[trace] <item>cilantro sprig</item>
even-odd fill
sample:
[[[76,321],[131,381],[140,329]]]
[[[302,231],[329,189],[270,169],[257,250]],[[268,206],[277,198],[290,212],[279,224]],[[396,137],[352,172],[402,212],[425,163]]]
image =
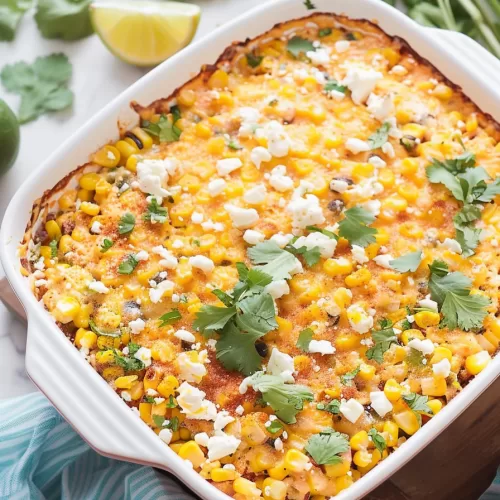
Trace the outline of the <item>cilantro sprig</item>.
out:
[[[373,428],[368,431],[368,436],[371,437],[372,441],[374,444],[376,449],[381,453],[387,448],[387,444],[383,436],[374,428]]]
[[[167,209],[158,204],[158,200],[153,196],[148,204],[146,213],[143,215],[143,219],[152,223],[165,223],[168,219],[168,213]]]
[[[273,280],[290,279],[290,272],[296,265],[296,258],[289,252],[280,248],[275,242],[269,240],[258,244],[248,249],[248,255],[254,265],[257,265],[252,269],[261,271],[271,276]]]
[[[397,338],[394,331],[392,320],[384,319],[379,322],[380,328],[379,330],[372,330],[371,333],[374,344],[366,353],[367,359],[372,359],[379,363],[383,363],[383,355],[391,346],[393,344],[397,343]]]
[[[148,121],[142,121],[142,128],[151,135],[158,138],[160,142],[174,142],[179,141],[182,131],[175,123],[180,119],[180,112],[178,106],[172,106],[170,111],[172,115],[171,119],[163,113],[157,123],[153,123]]]
[[[128,234],[132,232],[135,226],[136,220],[135,221],[135,216],[131,213],[128,212],[123,215],[120,219],[118,225],[118,231],[120,235]]]
[[[129,275],[133,272],[139,263],[139,261],[134,254],[128,254],[123,261],[119,264],[118,271],[119,274]]]
[[[287,47],[288,52],[295,58],[299,57],[301,53],[304,54],[309,51],[314,51],[315,49],[314,45],[313,45],[312,41],[303,38],[299,36],[295,36],[288,40]]]
[[[310,328],[306,328],[299,333],[299,336],[295,346],[305,352],[309,352],[309,345],[311,341],[314,334],[313,330]]]
[[[326,411],[335,415],[339,414],[340,412],[340,407],[341,403],[338,399],[334,399],[326,403],[318,403],[316,406],[317,409],[322,411]]]
[[[360,206],[356,206],[349,209],[344,212],[344,218],[339,223],[339,236],[340,236],[346,239],[353,245],[365,247],[374,242],[377,231],[376,229],[367,226],[375,221],[375,216],[370,212]]]
[[[305,449],[318,465],[329,465],[341,463],[342,459],[340,455],[349,450],[349,440],[347,435],[334,431],[333,429],[327,428],[322,431],[318,434],[311,436],[306,444]]]
[[[420,250],[402,256],[393,260],[389,261],[389,265],[394,269],[402,273],[411,272],[415,272],[420,264],[424,253]]]
[[[101,253],[105,253],[107,251],[112,247],[114,243],[111,239],[105,237],[100,247],[100,251]]]
[[[354,379],[358,374],[360,370],[360,366],[357,366],[355,369],[340,376],[340,380],[342,385],[349,386],[351,386]]]
[[[182,316],[178,309],[174,309],[164,314],[159,318],[160,322],[161,322],[159,326],[162,327],[166,326],[170,324],[174,323],[182,318]]]
[[[250,52],[246,54],[246,59],[247,63],[251,68],[255,68],[259,66],[263,59],[263,56],[258,56],[251,52]]]
[[[382,147],[388,140],[389,136],[389,132],[391,128],[391,124],[388,122],[384,122],[373,134],[369,136],[368,141],[371,151]]]

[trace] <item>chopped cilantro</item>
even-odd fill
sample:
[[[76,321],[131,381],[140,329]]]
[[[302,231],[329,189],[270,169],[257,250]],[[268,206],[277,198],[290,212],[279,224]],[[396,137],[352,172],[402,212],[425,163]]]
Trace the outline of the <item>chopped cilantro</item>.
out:
[[[179,140],[182,132],[175,124],[180,117],[180,114],[177,107],[172,107],[177,109],[172,111],[172,121],[166,114],[162,114],[158,122],[154,123],[147,121],[143,121],[142,128],[151,135],[158,138],[160,142],[174,142]]]
[[[58,244],[57,240],[54,240],[50,241],[49,245],[51,252],[51,258],[54,259],[57,257],[58,251]]]
[[[330,28],[323,28],[318,31],[318,35],[320,38],[323,37],[330,35],[332,33],[332,29]]]
[[[104,239],[100,247],[100,251],[101,253],[105,253],[107,251],[112,247],[114,243],[111,239],[105,238]]]
[[[236,307],[221,307],[209,305],[203,305],[200,310],[196,314],[196,318],[192,326],[203,333],[211,333],[214,331],[223,329],[231,318],[236,315]]]
[[[384,122],[368,139],[368,144],[369,142],[370,149],[374,150],[379,148],[383,146],[388,140],[389,136],[389,132],[391,128],[391,124],[388,122]]]
[[[174,399],[173,395],[170,395],[166,404],[166,407],[169,408],[173,408],[177,407],[177,405]]]
[[[389,265],[394,269],[402,273],[411,272],[415,272],[420,264],[423,254],[421,250],[401,256],[393,260],[389,261]]]
[[[310,328],[306,328],[299,333],[299,335],[298,339],[295,346],[305,352],[308,352],[310,343],[314,334],[313,330]]]
[[[164,417],[160,415],[152,415],[152,419],[156,427],[162,427],[164,422],[165,422],[165,417]]]
[[[311,0],[304,0],[304,4],[307,9],[310,10],[316,9],[316,7],[312,2]]]
[[[344,94],[347,92],[347,87],[343,85],[341,85],[338,81],[331,79],[329,79],[324,85],[322,90],[326,93],[334,91]]]
[[[392,344],[397,343],[397,339],[390,320],[382,320],[380,323],[380,330],[371,330],[372,339],[375,345],[366,352],[367,359],[372,359],[379,363],[383,363],[383,354],[390,348]]]
[[[167,209],[158,204],[157,200],[154,196],[149,203],[147,207],[147,212],[143,215],[143,219],[152,223],[165,223],[168,219],[168,213]]]
[[[423,412],[432,414],[433,413],[430,407],[427,405],[428,401],[428,396],[420,395],[416,393],[411,393],[403,395],[403,399],[414,412]]]
[[[116,350],[114,350],[115,360],[116,364],[121,367],[126,371],[138,371],[144,369],[145,367],[144,363],[140,360],[134,357],[126,357],[121,354]]]
[[[253,264],[265,264],[253,267],[271,276],[273,280],[290,279],[290,271],[295,268],[296,264],[295,257],[290,253],[282,249],[274,242],[269,240],[258,244],[248,249],[248,255]]]
[[[339,414],[340,412],[340,407],[341,403],[337,398],[326,403],[318,403],[316,407],[317,409],[322,411],[326,411],[335,415]]]
[[[340,236],[346,239],[353,245],[365,247],[376,241],[374,236],[377,232],[377,229],[368,227],[367,224],[373,223],[376,217],[370,212],[360,206],[356,206],[349,209],[344,212],[344,219],[339,222],[339,236]]]
[[[162,315],[159,319],[161,322],[159,326],[162,327],[166,326],[170,324],[174,323],[182,318],[182,317],[178,309],[174,309]]]
[[[374,428],[373,428],[368,432],[368,436],[371,437],[376,449],[381,453],[387,448],[387,444],[383,436]]]
[[[306,52],[315,50],[313,43],[309,40],[302,38],[299,36],[294,36],[288,41],[287,46],[287,50],[293,57],[298,58],[301,53],[305,54]]]
[[[305,228],[311,232],[318,232],[332,239],[338,240],[338,236],[334,233],[333,232],[323,228],[323,229],[313,225],[310,225]]]
[[[139,349],[140,349],[140,345],[132,342],[129,342],[127,346],[128,347],[129,355],[130,356],[134,356]]]
[[[340,376],[340,380],[342,384],[347,386],[351,386],[352,384],[353,379],[356,377],[360,370],[360,366],[357,367],[351,371],[344,374]]]
[[[303,257],[305,262],[308,267],[310,267],[318,263],[320,259],[321,255],[320,250],[318,246],[313,247],[309,249],[305,246],[297,248],[291,243],[285,246],[284,250],[296,256],[299,255]],[[293,242],[297,240],[297,238],[294,238]]]
[[[100,330],[92,319],[89,319],[89,326],[91,330],[95,333],[100,336],[119,337],[121,334],[121,330],[119,329],[114,330],[110,331]]]
[[[266,427],[267,431],[273,434],[274,434],[282,430],[283,428],[283,424],[277,419],[275,420],[273,420],[270,425]]]
[[[231,149],[235,150],[239,150],[243,149],[243,146],[235,139],[230,139],[226,141],[226,145]]]
[[[261,63],[263,59],[263,57],[262,56],[258,56],[254,54],[250,52],[246,54],[246,59],[247,63],[250,67],[254,68],[258,67]]]
[[[342,462],[340,455],[349,450],[349,440],[347,435],[337,432],[332,429],[326,429],[321,432],[310,437],[305,447],[305,449],[318,465],[330,465],[337,464]]]
[[[128,275],[132,273],[139,263],[139,262],[134,254],[128,254],[125,258],[120,264],[118,268],[118,273]]]
[[[136,223],[135,217],[133,214],[129,213],[125,213],[120,219],[119,223],[118,224],[118,231],[120,235],[128,234],[132,232],[135,226],[135,221]]]

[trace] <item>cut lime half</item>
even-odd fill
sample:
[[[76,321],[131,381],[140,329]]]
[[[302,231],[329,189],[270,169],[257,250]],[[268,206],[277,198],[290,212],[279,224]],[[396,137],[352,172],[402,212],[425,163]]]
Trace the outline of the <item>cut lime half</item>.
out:
[[[18,121],[15,115],[12,111],[2,99],[0,99],[0,173],[9,168],[14,162],[18,154],[20,141],[20,134]]]
[[[90,9],[92,23],[96,32],[103,42],[114,55],[125,62],[139,66],[153,66],[160,63],[189,44],[196,32],[200,17],[200,8],[196,5],[186,3],[142,0],[115,0],[92,3]]]

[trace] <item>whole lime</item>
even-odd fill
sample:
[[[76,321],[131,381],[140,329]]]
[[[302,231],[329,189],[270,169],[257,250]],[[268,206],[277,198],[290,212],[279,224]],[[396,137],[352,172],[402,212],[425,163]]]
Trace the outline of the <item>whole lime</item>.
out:
[[[15,115],[12,111],[2,99],[0,99],[0,172],[1,172],[9,168],[14,162],[18,154],[20,141],[20,134],[18,121]]]

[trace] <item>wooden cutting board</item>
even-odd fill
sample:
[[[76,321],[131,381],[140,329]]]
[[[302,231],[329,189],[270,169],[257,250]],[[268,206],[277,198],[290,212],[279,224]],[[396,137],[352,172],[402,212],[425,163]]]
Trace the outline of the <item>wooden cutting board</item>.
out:
[[[488,487],[495,476],[497,467],[500,466],[500,377],[457,419],[436,439],[399,471],[367,497],[368,500],[476,500]],[[0,299],[17,315],[26,320],[25,311],[5,279],[0,279]],[[411,439],[418,439],[418,435]]]

